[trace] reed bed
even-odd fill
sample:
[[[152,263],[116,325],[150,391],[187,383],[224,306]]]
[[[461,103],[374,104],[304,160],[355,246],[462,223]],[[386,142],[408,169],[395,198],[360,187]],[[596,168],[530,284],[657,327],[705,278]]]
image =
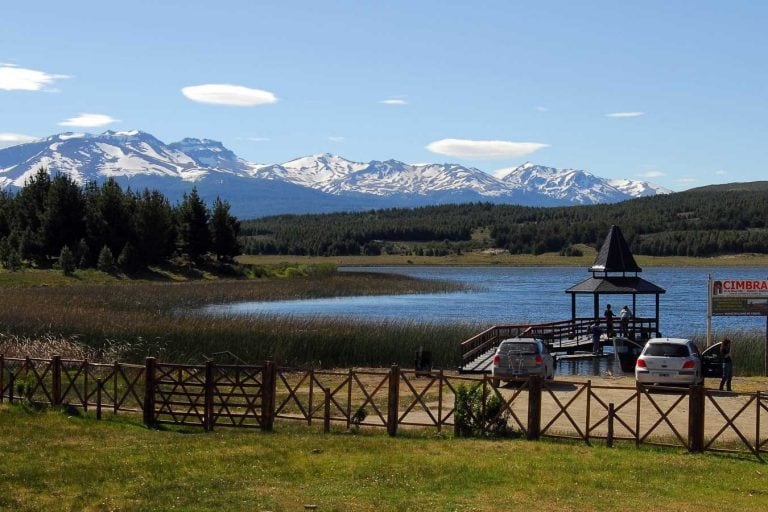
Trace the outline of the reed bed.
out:
[[[21,355],[27,350],[39,355],[49,349],[68,357],[86,356],[92,360],[119,360],[135,363],[150,355],[168,361],[198,363],[219,352],[229,351],[244,361],[257,363],[269,359],[285,365],[325,367],[342,366],[384,366],[394,363],[411,366],[418,347],[433,351],[435,366],[455,367],[460,360],[458,344],[477,330],[478,326],[421,324],[417,322],[362,322],[344,318],[320,319],[261,317],[215,317],[198,314],[193,310],[208,304],[250,300],[273,300],[390,293],[420,293],[464,289],[454,283],[419,280],[390,274],[340,273],[293,278],[171,283],[122,283],[43,287],[0,287],[0,324],[8,342],[1,351]]]

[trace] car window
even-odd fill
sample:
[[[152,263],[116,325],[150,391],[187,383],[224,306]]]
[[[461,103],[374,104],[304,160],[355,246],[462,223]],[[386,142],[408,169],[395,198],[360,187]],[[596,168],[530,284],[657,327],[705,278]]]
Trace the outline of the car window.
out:
[[[500,348],[500,352],[514,354],[537,354],[537,344],[534,342],[517,342],[515,343],[508,343],[502,344]]]
[[[685,345],[669,343],[652,343],[647,345],[644,354],[648,356],[667,357],[685,357],[689,356],[689,348]]]

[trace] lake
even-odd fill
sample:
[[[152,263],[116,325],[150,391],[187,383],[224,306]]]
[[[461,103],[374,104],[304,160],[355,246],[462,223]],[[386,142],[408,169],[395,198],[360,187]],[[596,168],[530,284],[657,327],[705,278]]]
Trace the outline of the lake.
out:
[[[371,296],[265,302],[252,302],[209,306],[203,311],[210,314],[237,315],[274,315],[359,318],[365,320],[397,320],[440,323],[447,322],[466,322],[486,325],[558,321],[570,319],[570,296],[564,290],[591,276],[585,267],[435,267],[399,266],[395,267],[357,267],[341,268],[345,272],[379,272],[403,274],[419,278],[462,282],[474,286],[472,291],[453,293]],[[660,330],[664,336],[686,337],[706,334],[707,279],[710,274],[715,278],[764,279],[768,276],[767,268],[695,267],[648,267],[639,276],[665,289],[666,293],[660,296]],[[765,317],[714,317],[713,331],[738,328],[765,330]],[[602,295],[600,312],[609,302],[617,313],[623,305],[632,305],[631,295]],[[636,316],[654,316],[654,295],[638,296]],[[585,317],[592,316],[592,296],[577,296],[577,316]]]

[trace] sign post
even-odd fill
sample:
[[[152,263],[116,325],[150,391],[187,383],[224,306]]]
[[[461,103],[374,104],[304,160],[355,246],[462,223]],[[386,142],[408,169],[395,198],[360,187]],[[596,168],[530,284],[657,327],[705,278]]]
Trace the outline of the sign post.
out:
[[[707,331],[707,345],[711,346],[711,316],[766,316],[766,337],[764,351],[764,375],[768,375],[768,280],[747,279],[713,280],[710,274],[708,281],[708,308]]]

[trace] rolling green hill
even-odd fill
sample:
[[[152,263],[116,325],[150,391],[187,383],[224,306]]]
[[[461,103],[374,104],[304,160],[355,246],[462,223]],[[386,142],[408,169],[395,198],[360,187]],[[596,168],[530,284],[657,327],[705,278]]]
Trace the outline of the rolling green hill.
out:
[[[673,194],[642,198],[614,204],[549,208],[542,208],[482,203],[434,206],[412,209],[390,209],[356,213],[340,213],[317,215],[289,215],[270,217],[242,222],[241,241],[247,254],[286,254],[324,256],[394,254],[433,255],[438,256],[475,250],[499,248],[518,254],[559,251],[563,254],[577,253],[576,243],[599,247],[612,224],[620,226],[634,253],[658,256],[709,256],[744,253],[768,253],[768,181],[712,186]]]

